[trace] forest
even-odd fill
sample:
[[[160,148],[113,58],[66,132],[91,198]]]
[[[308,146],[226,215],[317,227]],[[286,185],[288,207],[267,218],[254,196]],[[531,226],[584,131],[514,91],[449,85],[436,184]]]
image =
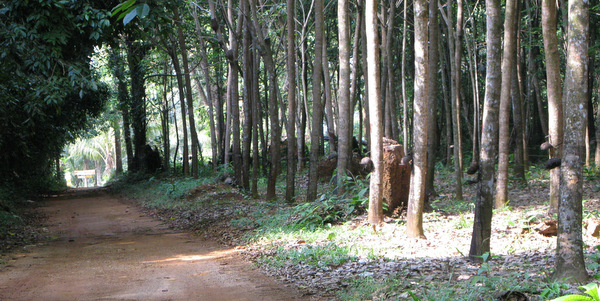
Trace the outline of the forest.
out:
[[[346,199],[350,214],[332,217],[333,225],[361,213],[374,232],[392,216],[402,219],[408,239],[426,239],[426,224],[442,198],[454,204],[471,204],[470,245],[464,256],[485,265],[494,243],[493,214],[511,209],[515,192],[542,190],[543,216],[556,221],[555,258],[549,279],[586,284],[591,278],[585,262],[589,243],[583,241],[586,213],[598,208],[587,206],[598,198],[597,180],[600,176],[600,74],[594,70],[600,63],[600,3],[584,0],[488,0],[484,1],[368,0],[162,0],[6,0],[0,4],[0,214],[8,225],[21,199],[70,185],[79,185],[75,170],[96,170],[96,185],[111,183],[117,179],[157,179],[166,185],[209,177],[228,184],[250,199],[276,203],[287,208],[305,208],[306,217],[321,211],[321,227],[338,208],[324,199]]]

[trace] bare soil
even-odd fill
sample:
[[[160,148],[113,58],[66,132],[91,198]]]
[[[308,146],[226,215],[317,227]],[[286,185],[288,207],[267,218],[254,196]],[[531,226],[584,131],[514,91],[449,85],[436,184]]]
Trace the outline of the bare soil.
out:
[[[48,215],[47,227],[43,229],[47,235],[47,240],[18,250],[4,257],[4,264],[0,266],[0,300],[298,300],[301,295],[296,289],[281,284],[261,273],[239,255],[238,249],[224,247],[213,241],[204,239],[190,233],[172,230],[163,223],[149,216],[135,207],[112,197],[100,189],[92,190],[73,190],[44,200],[39,210]]]

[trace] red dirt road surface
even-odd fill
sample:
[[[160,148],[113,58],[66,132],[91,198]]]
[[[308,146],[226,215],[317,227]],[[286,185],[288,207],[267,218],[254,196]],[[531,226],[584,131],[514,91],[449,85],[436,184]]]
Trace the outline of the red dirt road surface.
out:
[[[143,213],[133,206],[124,203],[99,190],[78,190],[44,201],[41,210],[49,215],[48,226],[50,241],[27,247],[16,253],[9,254],[9,261],[0,268],[0,300],[300,300],[300,294],[293,289],[279,284],[239,257],[234,249],[225,249],[216,243],[203,240],[187,232],[176,232]]]

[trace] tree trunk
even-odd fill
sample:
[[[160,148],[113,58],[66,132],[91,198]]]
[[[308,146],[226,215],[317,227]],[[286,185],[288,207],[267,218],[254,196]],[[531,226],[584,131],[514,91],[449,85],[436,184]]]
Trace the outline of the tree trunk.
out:
[[[189,176],[189,154],[188,137],[186,115],[186,108],[184,94],[185,96],[183,78],[176,51],[174,46],[170,50],[169,54],[171,58],[176,75],[178,87],[182,120],[183,145],[182,156],[182,171],[184,176]]]
[[[296,77],[296,58],[295,23],[295,0],[287,0],[287,47],[286,51],[287,57],[287,69],[288,115],[288,122],[286,130],[287,134],[287,166],[286,189],[286,201],[293,202],[295,198],[296,153],[296,137],[295,133],[296,129],[296,87],[295,83]]]
[[[188,60],[187,48],[182,28],[183,24],[179,24],[177,27],[177,35],[179,46],[181,50],[182,61],[185,81],[185,93],[187,109],[187,113],[189,120],[189,127],[191,138],[191,156],[192,158],[191,175],[197,178],[198,174],[198,153],[199,149],[198,140],[194,115],[194,109],[192,93],[190,71]],[[174,17],[176,23],[180,23],[180,17],[177,9],[174,9]]]
[[[598,102],[598,106],[596,118],[596,141],[595,160],[595,165],[596,167],[600,167],[600,101],[596,101]],[[600,74],[597,73],[593,75],[596,76],[596,82],[600,82]],[[600,95],[600,85],[597,85],[596,91],[596,95]]]
[[[401,72],[400,74],[401,78],[402,100],[403,114],[402,118],[403,122],[403,141],[404,153],[407,154],[409,153],[409,141],[408,114],[408,110],[406,90],[406,74],[405,70],[406,62],[406,42],[408,33],[407,26],[408,19],[407,16],[407,2],[409,1],[404,1],[403,14],[402,46],[401,51]]]
[[[414,145],[412,174],[411,175],[407,214],[407,235],[410,237],[425,237],[423,229],[423,216],[425,193],[425,183],[427,168],[427,161],[428,123],[430,110],[428,97],[428,73],[429,47],[428,26],[429,20],[427,0],[414,0],[414,9],[415,39],[414,43],[415,51],[415,70],[414,93],[413,110],[414,114],[413,129],[413,141]]]
[[[349,18],[348,14],[349,10],[348,0],[339,0],[337,9],[338,17],[339,60],[339,81],[338,104],[339,109],[337,130],[338,134],[338,143],[337,174],[337,193],[341,196],[344,192],[343,186],[345,178],[352,155],[352,115],[350,93],[350,35]]]
[[[502,208],[508,200],[508,176],[509,154],[510,134],[509,130],[510,116],[510,99],[512,86],[513,68],[515,67],[516,47],[516,22],[517,0],[506,0],[506,15],[504,25],[504,39],[502,67],[502,84],[500,100],[499,131],[498,173],[498,177],[496,187],[495,208]]]
[[[254,77],[253,71],[255,67],[254,63],[254,48],[252,43],[251,22],[249,16],[250,13],[247,1],[242,0],[240,3],[240,9],[244,18],[238,21],[243,23],[242,41],[243,71],[244,88],[243,109],[243,114],[244,118],[243,122],[242,139],[242,161],[241,178],[239,182],[244,189],[250,190],[250,154],[254,121],[252,114],[252,110],[253,104],[256,100],[253,93],[254,81],[259,79]]]
[[[321,94],[321,87],[323,71],[322,61],[324,37],[324,0],[315,0],[315,51],[315,59],[313,69],[313,114],[311,136],[309,178],[307,192],[306,201],[310,202],[315,200],[317,196],[318,177],[317,172],[318,163],[320,151],[320,142],[322,134],[323,108]]]
[[[435,114],[438,95],[438,87],[437,89],[438,77],[437,73],[439,58],[439,38],[438,5],[437,1],[430,1],[429,6],[429,17],[430,21],[429,32],[429,47],[428,78],[428,89],[427,94],[429,114],[427,129],[427,168],[425,184],[425,204],[428,204],[431,197],[436,195],[434,184],[435,174],[435,163],[439,137],[438,132],[437,119]]]
[[[228,103],[231,107],[230,113],[231,121],[232,157],[232,162],[235,173],[236,179],[241,180],[242,178],[242,166],[240,132],[239,92],[239,67],[237,59],[238,55],[238,38],[241,34],[243,21],[242,23],[241,9],[236,18],[233,8],[234,0],[228,0],[228,8],[227,17],[230,25],[229,40],[230,49],[228,51],[230,69],[229,78],[227,89],[229,98]],[[237,27],[234,28],[235,20],[237,20]]]
[[[479,84],[478,73],[477,46],[477,42],[476,40],[477,34],[475,30],[476,26],[472,17],[470,20],[474,32],[471,34],[473,46],[470,46],[470,42],[466,42],[468,57],[470,78],[472,87],[473,101],[473,115],[472,138],[472,160],[467,172],[477,170],[479,166],[479,149],[480,127],[480,109]]]
[[[513,172],[516,179],[521,181],[521,184],[527,185],[525,173],[525,131],[524,116],[522,101],[521,76],[519,71],[522,70],[520,56],[520,40],[518,34],[520,31],[520,5],[519,0],[517,0],[516,16],[515,17],[516,49],[515,57],[513,61],[515,65],[512,69],[511,82],[511,88],[510,97],[512,101],[512,111],[515,142],[513,161]]]
[[[133,165],[133,151],[130,134],[129,95],[126,82],[124,76],[124,63],[122,60],[120,48],[118,42],[112,43],[109,57],[109,64],[111,67],[113,76],[117,79],[117,91],[118,107],[121,112],[123,121],[123,134],[125,142],[126,152],[127,157],[128,169]]]
[[[555,271],[551,278],[556,281],[563,281],[585,283],[589,280],[584,261],[582,231],[582,224],[583,162],[584,150],[583,146],[587,117],[586,105],[588,93],[588,83],[589,15],[588,8],[589,2],[585,0],[570,0],[569,4],[568,25],[568,42],[564,100],[565,132],[570,134],[564,136],[564,144],[561,165],[561,175],[560,198],[558,214],[558,224],[557,247],[555,261]]]
[[[116,174],[119,175],[123,173],[122,156],[121,138],[121,134],[120,132],[121,130],[118,122],[114,122],[114,127],[113,125],[115,139],[114,144],[115,142],[115,154],[116,170]]]
[[[305,167],[305,153],[304,151],[306,147],[306,129],[307,125],[308,105],[308,83],[307,85],[308,77],[308,70],[307,54],[306,56],[307,48],[307,42],[305,38],[304,38],[301,44],[300,56],[301,60],[301,79],[302,101],[298,105],[298,110],[300,114],[299,119],[299,125],[297,133],[298,136],[297,141],[298,149],[297,147],[298,159],[298,170],[303,170]],[[304,34],[305,27],[303,27],[303,32]]]
[[[364,84],[365,90],[363,103],[362,108],[360,111],[361,120],[364,125],[364,131],[368,150],[370,151],[372,146],[371,141],[371,134],[369,116],[369,92],[367,87],[369,87],[368,62],[368,55],[366,29],[366,7],[364,12],[365,18],[362,23],[361,32],[363,43],[361,43],[361,52],[363,53],[361,63],[364,76]],[[366,0],[363,0],[366,6]],[[361,126],[361,131],[363,128]]]
[[[387,52],[385,59],[387,68],[387,78],[386,83],[387,87],[385,95],[386,98],[387,114],[390,126],[389,133],[390,137],[395,140],[399,138],[399,130],[397,120],[398,118],[396,113],[397,103],[396,105],[395,85],[396,83],[394,75],[393,60],[392,56],[393,42],[395,23],[394,23],[396,15],[395,13],[396,1],[392,0],[389,3],[389,14],[387,20],[387,32],[386,43],[383,45]]]
[[[254,198],[257,199],[259,198],[258,187],[258,180],[261,163],[259,155],[259,133],[261,128],[262,122],[260,117],[259,106],[260,106],[259,83],[258,79],[259,77],[259,69],[255,67],[252,71],[253,76],[255,80],[252,81],[252,93],[254,102],[252,104],[252,118],[255,122],[255,127],[252,133],[252,162],[253,160],[252,169],[252,182],[251,193]],[[259,56],[255,50],[254,55],[254,61],[259,63]]]
[[[133,139],[134,155],[133,165],[129,168],[134,171],[145,171],[146,167],[145,160],[146,130],[146,114],[145,91],[144,83],[145,70],[142,61],[148,51],[148,47],[142,45],[140,41],[136,41],[133,37],[129,36],[126,41],[127,49],[127,58],[130,72],[131,84],[131,103],[130,107],[132,124],[134,137]]]
[[[548,106],[549,134],[549,143],[553,146],[550,150],[550,158],[561,158],[562,154],[563,128],[563,118],[560,65],[557,36],[557,21],[558,17],[557,12],[556,2],[551,0],[542,0],[542,24],[546,65]],[[549,211],[552,213],[558,210],[560,178],[560,169],[555,168],[550,171],[550,206]]]
[[[256,12],[257,0],[253,0],[251,5],[254,34],[254,38],[253,42],[263,59],[268,78],[269,99],[268,103],[271,126],[271,154],[270,159],[271,163],[269,176],[267,184],[266,200],[274,200],[276,197],[276,182],[280,172],[281,133],[278,108],[278,98],[279,94],[275,63],[273,57],[274,55],[270,45],[263,36],[262,32],[263,30],[260,26]]]
[[[382,173],[383,147],[381,105],[380,67],[377,13],[377,5],[378,1],[372,0],[367,0],[365,8],[366,41],[367,49],[367,62],[368,67],[367,72],[368,82],[369,117],[371,144],[371,158],[374,166],[370,180],[368,220],[373,225],[379,225],[383,220],[382,195]]]
[[[170,115],[168,96],[167,98],[168,89],[171,88],[167,83],[167,76],[163,76],[163,81],[162,102],[160,107],[161,125],[162,134],[163,150],[163,160],[162,164],[165,171],[169,170],[170,149],[169,128],[169,113]],[[168,74],[169,70],[168,63],[165,63],[164,68],[164,74]]]
[[[487,0],[486,5],[486,31],[487,43],[486,47],[487,59],[486,87],[484,103],[480,158],[479,178],[474,213],[473,231],[469,256],[480,256],[490,251],[491,223],[492,218],[494,183],[494,172],[496,152],[498,140],[498,115],[501,81],[501,11],[500,0]]]
[[[439,51],[441,62],[441,84],[443,96],[443,113],[446,126],[445,127],[445,165],[450,167],[450,162],[452,155],[451,138],[452,140],[452,119],[450,105],[450,96],[449,96],[447,68],[448,62],[449,61],[444,48],[445,43],[441,43],[441,38],[440,40],[439,47]]]
[[[324,37],[323,49],[322,53],[323,91],[323,95],[325,98],[324,106],[325,104],[325,114],[327,125],[327,131],[329,138],[329,153],[337,153],[338,149],[337,144],[337,131],[335,125],[334,110],[334,106],[332,97],[331,92],[331,81],[329,71],[329,62],[327,58],[327,42]]]
[[[451,32],[451,27],[449,26],[450,35],[455,34],[454,39],[449,39],[455,43],[449,46],[453,51],[449,52],[454,55],[451,71],[452,75],[452,87],[451,91],[452,97],[451,107],[452,115],[453,149],[453,153],[455,173],[455,179],[456,183],[455,190],[455,197],[458,201],[463,199],[462,190],[462,177],[463,173],[462,169],[463,165],[462,158],[462,140],[461,117],[461,76],[462,58],[463,16],[463,0],[457,0],[457,17],[455,33]],[[449,19],[451,19],[451,13],[452,7],[448,5]]]
[[[175,151],[173,155],[173,170],[175,174],[177,171],[177,166],[178,152],[180,140],[179,137],[179,131],[178,126],[177,115],[175,112],[173,115],[173,123],[175,127],[176,140]],[[171,103],[174,110],[175,110],[176,105],[175,104],[175,100],[174,93],[171,93]]]
[[[206,97],[206,106],[208,111],[211,145],[211,152],[212,156],[211,159],[213,168],[217,166],[219,158],[218,133],[217,122],[215,122],[215,117],[214,108],[216,99],[213,96],[213,86],[211,82],[211,77],[206,47],[206,43],[196,11],[197,7],[192,4],[191,10],[195,25],[197,36],[199,41],[198,45],[200,56],[200,68],[205,79],[206,87],[205,91]],[[199,80],[196,81],[199,89],[201,88],[201,84]]]

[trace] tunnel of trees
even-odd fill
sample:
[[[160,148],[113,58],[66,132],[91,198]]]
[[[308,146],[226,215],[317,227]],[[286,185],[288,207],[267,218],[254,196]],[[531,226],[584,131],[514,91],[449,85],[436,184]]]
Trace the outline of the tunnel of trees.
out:
[[[352,0],[272,1],[244,0],[179,1],[7,0],[0,7],[0,190],[40,192],[63,180],[66,145],[100,133],[105,138],[95,141],[95,161],[83,167],[101,169],[107,173],[163,171],[185,176],[198,176],[206,166],[228,169],[238,185],[258,197],[257,180],[266,178],[268,183],[264,198],[276,199],[276,180],[286,177],[286,200],[314,200],[317,196],[318,162],[330,154],[337,154],[337,175],[348,173],[355,157],[370,156],[375,167],[371,177],[370,222],[381,222],[381,152],[383,139],[398,140],[413,164],[408,210],[408,232],[414,236],[423,236],[421,215],[428,195],[434,193],[433,176],[437,164],[454,167],[455,199],[461,199],[465,173],[477,174],[478,188],[471,255],[480,255],[488,251],[492,208],[505,204],[508,177],[526,182],[528,165],[561,162],[562,167],[551,169],[550,211],[559,212],[559,221],[581,220],[581,187],[569,182],[581,177],[583,167],[600,166],[600,79],[594,67],[599,65],[600,8],[597,3],[580,0],[396,1]],[[295,179],[302,174],[308,174],[307,186],[296,186]],[[565,239],[577,241],[577,234],[563,228]],[[568,251],[558,248],[566,261],[573,260]],[[559,195],[568,200],[559,206]],[[578,264],[558,261],[568,267]]]

